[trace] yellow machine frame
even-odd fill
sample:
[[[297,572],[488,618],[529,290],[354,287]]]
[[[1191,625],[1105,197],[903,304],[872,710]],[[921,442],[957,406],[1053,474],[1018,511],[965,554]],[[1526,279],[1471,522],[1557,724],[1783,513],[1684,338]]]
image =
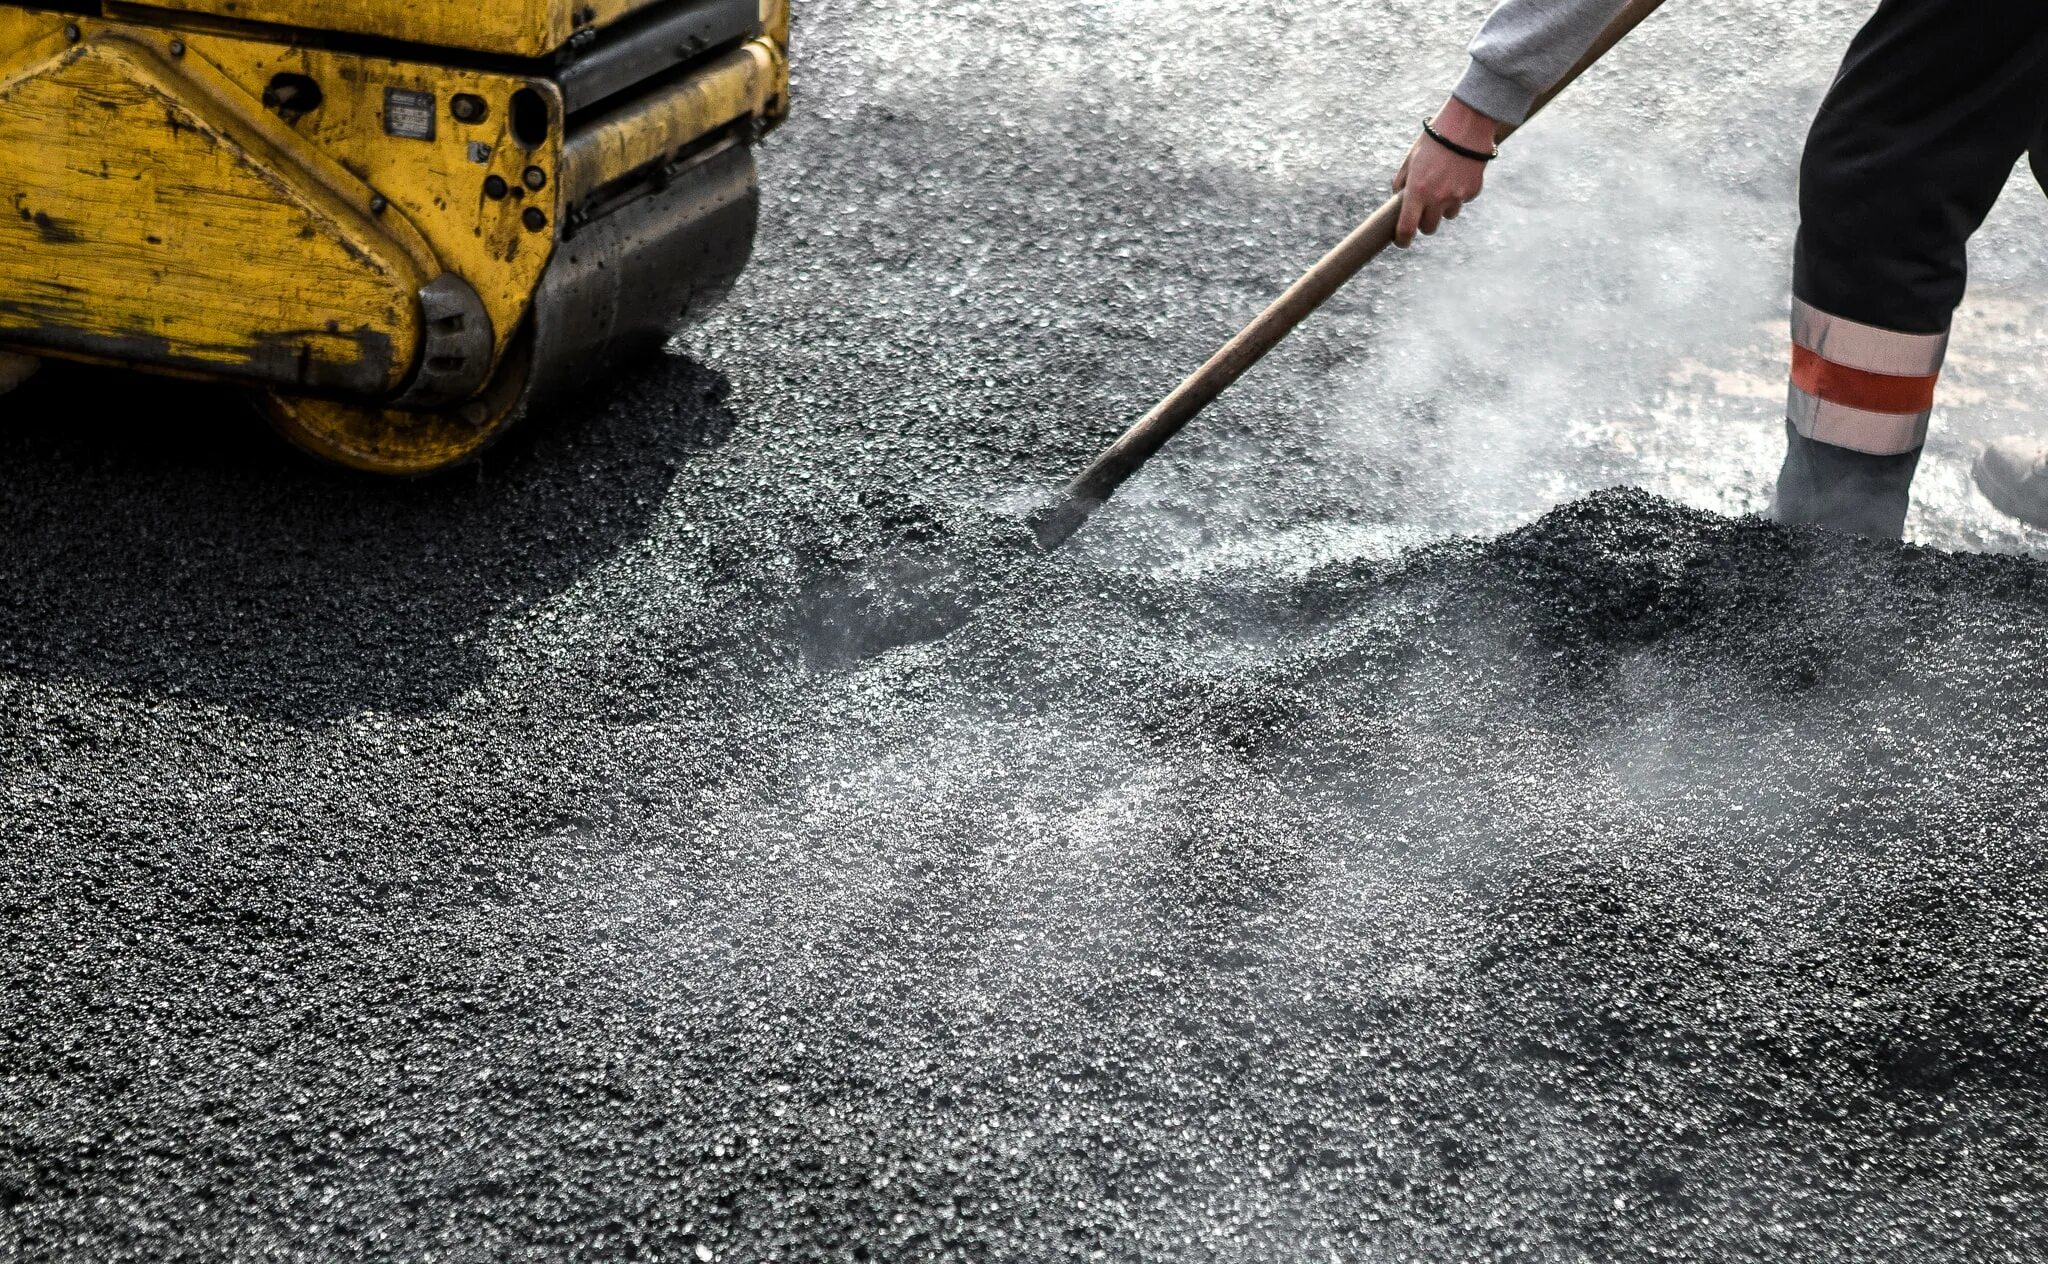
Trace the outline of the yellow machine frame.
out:
[[[585,110],[575,119],[555,77],[425,52],[367,52],[247,20],[295,21],[305,0],[182,0],[188,16],[151,9],[146,22],[110,5],[104,17],[0,5],[0,162],[13,202],[0,217],[0,347],[251,383],[272,392],[287,422],[323,413],[331,441],[296,435],[337,458],[375,469],[435,469],[474,445],[475,407],[438,441],[426,412],[484,398],[508,364],[556,253],[580,217],[636,175],[674,163],[734,128],[771,126],[786,110],[788,0],[761,0],[759,34],[659,90]],[[327,0],[317,6],[325,27],[518,55],[545,52],[654,0],[540,0],[482,5],[405,0]],[[291,88],[317,84],[317,108],[295,109]],[[385,451],[351,450],[351,426]],[[417,432],[394,447],[391,428]]]

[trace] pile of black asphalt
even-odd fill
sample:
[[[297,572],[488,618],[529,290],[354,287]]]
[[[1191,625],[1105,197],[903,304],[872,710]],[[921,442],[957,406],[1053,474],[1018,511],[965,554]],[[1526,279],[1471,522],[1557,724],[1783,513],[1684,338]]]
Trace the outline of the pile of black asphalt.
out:
[[[1036,559],[1006,514],[877,496],[751,498],[751,516],[710,529],[650,525],[673,470],[716,482],[718,394],[681,363],[461,479],[393,489],[310,468],[224,421],[212,447],[131,428],[110,448],[52,420],[8,432],[0,573],[0,996],[0,1253],[11,1259],[1197,1260],[2030,1259],[2045,1237],[2048,885],[2042,859],[2048,570],[2029,560],[1944,555],[1716,518],[1627,491],[1595,494],[1510,535],[1275,576],[1130,569],[1099,548]],[[79,386],[59,374],[28,396],[32,416]],[[652,397],[685,401],[663,427],[642,425]]]

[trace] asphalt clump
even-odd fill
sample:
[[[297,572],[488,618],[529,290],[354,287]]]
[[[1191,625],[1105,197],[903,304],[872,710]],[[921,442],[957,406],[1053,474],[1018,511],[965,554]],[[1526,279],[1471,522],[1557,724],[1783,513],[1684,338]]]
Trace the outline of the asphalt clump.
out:
[[[742,664],[729,679],[680,669],[676,642],[636,641],[417,713],[218,716],[225,686],[194,711],[119,679],[79,693],[29,606],[8,605],[4,990],[15,1018],[0,1037],[0,1221],[11,1257],[867,1259],[915,1258],[2020,1259],[2042,1239],[2044,877],[2039,855],[2044,570],[2037,563],[1883,547],[1690,512],[1633,492],[1572,503],[1518,533],[1282,578],[1117,571],[1089,551],[1034,558],[1011,519],[897,501],[794,510],[774,527],[808,582],[746,586],[694,633],[692,662]],[[620,678],[652,693],[624,720],[590,708]]]
[[[1630,412],[1710,327],[1636,319],[1554,382],[1589,424],[1562,449],[1547,405],[1485,421],[1483,379],[1556,332],[1503,303],[1480,362],[1415,386],[1436,358],[1389,334],[1417,304],[1404,263],[1344,295],[1151,467],[1069,553],[1034,558],[1021,516],[1357,220],[1374,153],[1408,143],[1407,82],[1378,71],[1463,39],[1465,17],[1219,23],[1159,10],[1141,59],[1103,7],[843,5],[806,11],[791,124],[765,146],[763,241],[734,301],[669,359],[619,379],[448,479],[376,485],[282,453],[230,395],[51,370],[4,405],[0,491],[0,1259],[1309,1260],[2037,1260],[2043,1253],[2040,567],[1858,544],[1606,493],[1501,538],[1394,550],[1654,469],[1608,442],[1677,433]],[[1747,74],[1701,77],[1691,45],[1610,68],[1768,145],[1680,145],[1726,175],[1788,170],[1797,121]],[[1754,319],[1672,234],[1726,212],[1676,184],[1660,254],[1596,235],[1604,307]],[[1705,481],[1746,478],[1727,427],[1685,430]],[[1796,33],[1715,9],[1724,63]]]

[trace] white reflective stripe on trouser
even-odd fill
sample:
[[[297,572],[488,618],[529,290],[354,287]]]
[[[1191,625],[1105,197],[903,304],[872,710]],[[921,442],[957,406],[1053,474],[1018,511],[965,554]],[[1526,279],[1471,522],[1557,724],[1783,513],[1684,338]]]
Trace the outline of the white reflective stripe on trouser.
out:
[[[1925,443],[1937,383],[1948,344],[1948,334],[1907,334],[1842,318],[1795,299],[1792,315],[1792,377],[1787,413],[1799,433],[1812,440],[1876,455],[1894,455],[1912,451]]]
[[[1800,435],[1815,441],[1872,455],[1900,455],[1924,446],[1928,433],[1932,410],[1911,414],[1879,413],[1830,402],[1807,393],[1794,384],[1789,391],[1787,415]]]
[[[1901,333],[1831,315],[1795,297],[1792,310],[1792,334],[1794,343],[1838,365],[1870,373],[1915,377],[1939,374],[1943,365],[1950,335],[1946,333],[1923,335]]]

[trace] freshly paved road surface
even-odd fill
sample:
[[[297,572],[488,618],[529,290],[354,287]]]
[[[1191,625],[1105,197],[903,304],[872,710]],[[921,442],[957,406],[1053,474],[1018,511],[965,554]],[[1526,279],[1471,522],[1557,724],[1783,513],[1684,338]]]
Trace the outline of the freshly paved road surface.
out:
[[[873,4],[807,5],[798,120],[772,143],[762,259],[730,309],[660,362],[451,478],[395,487],[321,469],[281,449],[222,393],[52,371],[3,406],[0,439],[0,1259],[1544,1261],[1702,1260],[2032,1261],[2048,1254],[2048,878],[2043,861],[2048,571],[2033,560],[1870,546],[1703,513],[1755,507],[1776,431],[1742,381],[1775,373],[1773,269],[1800,121],[1852,16],[1679,5],[1637,56],[1525,139],[1523,169],[1426,256],[1399,260],[1264,369],[1067,555],[1029,562],[1014,518],[1367,204],[1360,191],[1447,69],[1473,4]],[[1621,105],[1639,98],[1698,164],[1646,167],[1660,213],[1637,219],[1598,196]],[[1922,539],[2033,549],[1967,495],[1959,437],[1934,451]],[[1987,334],[1952,436],[2018,419],[2031,368]],[[2033,261],[1984,251],[1982,329],[2022,319]],[[1698,505],[1594,488],[1627,480]]]

